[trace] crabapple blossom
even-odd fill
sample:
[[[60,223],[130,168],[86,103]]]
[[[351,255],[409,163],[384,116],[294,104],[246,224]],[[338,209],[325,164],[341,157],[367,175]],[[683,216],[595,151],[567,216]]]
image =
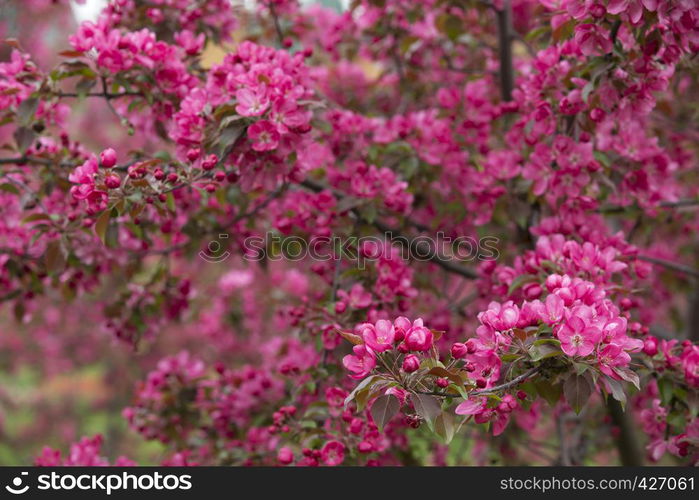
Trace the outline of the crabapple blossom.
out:
[[[355,0],[335,9],[296,0],[259,1],[110,0],[95,19],[74,25],[70,1],[24,0],[2,9],[0,23],[10,35],[0,51],[0,303],[2,386],[3,461],[33,455],[38,466],[116,464],[313,466],[431,464],[584,464],[699,463],[697,235],[699,231],[696,105],[699,4],[694,0],[528,0],[469,2]]]

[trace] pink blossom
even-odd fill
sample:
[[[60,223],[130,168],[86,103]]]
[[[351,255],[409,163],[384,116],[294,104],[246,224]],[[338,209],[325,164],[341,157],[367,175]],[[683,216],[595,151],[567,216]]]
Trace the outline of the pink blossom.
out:
[[[361,335],[368,346],[377,352],[382,352],[392,348],[395,336],[395,331],[391,322],[387,320],[378,320],[375,325],[368,323],[364,323],[358,327],[358,331]]]
[[[352,378],[359,379],[363,378],[375,368],[376,364],[376,359],[375,355],[371,349],[363,345],[355,345],[353,348],[353,354],[347,355],[343,358],[343,364],[347,370],[353,373]]]
[[[589,355],[594,351],[596,344],[599,340],[601,335],[599,329],[591,326],[587,326],[585,320],[577,316],[571,316],[558,328],[557,333],[558,338],[561,342],[561,348],[566,355],[571,356],[579,356],[584,357]]]
[[[432,347],[433,341],[433,336],[432,331],[422,325],[422,321],[418,319],[414,322],[412,327],[406,332],[404,342],[408,349],[414,351],[427,351]]]
[[[253,90],[246,88],[242,88],[237,91],[236,94],[237,103],[236,110],[241,116],[260,116],[266,111],[270,104],[270,100],[267,96],[266,88],[262,86]]]
[[[328,441],[323,447],[321,451],[321,459],[325,465],[332,466],[336,466],[341,465],[344,460],[345,445],[338,441]]]
[[[279,145],[280,135],[279,133],[272,123],[266,120],[262,120],[255,123],[248,128],[248,136],[252,143],[253,149],[260,152],[273,150]]]

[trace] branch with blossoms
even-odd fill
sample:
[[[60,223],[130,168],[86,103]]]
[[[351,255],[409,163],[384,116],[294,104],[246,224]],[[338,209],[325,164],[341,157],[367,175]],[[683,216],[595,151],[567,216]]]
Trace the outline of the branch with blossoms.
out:
[[[579,414],[595,393],[625,405],[630,391],[626,384],[640,390],[640,375],[648,370],[635,368],[631,356],[641,352],[649,357],[657,354],[656,343],[639,341],[628,334],[627,321],[592,282],[551,274],[545,281],[548,294],[544,300],[525,301],[518,305],[511,302],[493,303],[478,316],[480,323],[475,336],[463,343],[453,343],[448,356],[440,355],[434,344],[441,334],[426,327],[420,318],[411,323],[406,317],[360,324],[351,332],[341,332],[342,336],[353,344],[353,353],[343,359],[344,367],[360,382],[346,400],[346,405],[354,405],[359,412],[367,405],[381,427],[402,411],[418,422],[423,421],[448,442],[454,437],[453,413],[490,428],[495,437],[504,432],[513,412],[527,407],[541,397],[552,405],[567,406]],[[451,408],[453,399],[463,399],[456,407]],[[686,354],[693,357],[691,348]]]
[[[148,373],[129,398],[133,380],[108,395],[117,402],[132,401],[122,414],[136,434],[160,443],[166,464],[301,465],[459,463],[602,463],[659,460],[696,464],[699,457],[698,387],[699,347],[682,336],[695,322],[685,300],[696,288],[696,129],[691,113],[697,92],[692,2],[546,2],[534,9],[526,2],[434,2],[357,0],[343,13],[290,0],[266,0],[232,9],[230,0],[148,2],[110,1],[97,21],[80,23],[54,66],[32,30],[0,66],[1,203],[0,300],[9,312],[0,353],[17,370],[29,366],[47,376],[88,363],[110,362],[108,373],[129,374],[135,358]],[[466,263],[431,249],[422,264],[402,257],[387,233],[398,239],[444,234],[444,240],[486,235],[498,237],[500,258]],[[294,259],[266,238],[253,260],[245,241],[270,234],[292,239],[369,238],[351,250],[369,264],[360,270],[348,259]],[[100,437],[77,441],[68,456],[46,449],[36,460],[44,465],[106,464]],[[20,20],[59,12],[67,3],[28,0],[13,6]],[[229,247],[214,259],[196,252],[223,234]],[[618,437],[617,456],[609,453],[612,437]]]

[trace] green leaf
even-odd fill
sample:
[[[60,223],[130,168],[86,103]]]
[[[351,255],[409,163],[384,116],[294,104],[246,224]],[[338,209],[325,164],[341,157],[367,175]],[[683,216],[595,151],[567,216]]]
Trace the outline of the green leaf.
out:
[[[395,396],[388,394],[377,398],[371,408],[370,412],[374,421],[381,431],[384,427],[399,410],[400,408],[400,402]]]
[[[544,344],[552,345],[558,347],[560,347],[561,343],[560,340],[552,338],[540,338],[533,342],[533,345],[546,345]]]
[[[514,280],[508,289],[507,296],[511,295],[515,291],[520,288],[524,285],[530,282],[536,281],[537,277],[533,275],[520,275]]]
[[[537,380],[533,382],[533,383],[539,395],[545,399],[553,407],[559,400],[562,393],[562,388],[560,384],[553,385],[550,381],[546,380]]]
[[[91,89],[96,85],[97,81],[96,78],[84,77],[76,84],[75,89],[80,99],[84,99]],[[138,102],[137,100],[133,102]]]
[[[445,443],[448,444],[451,442],[454,436],[455,432],[454,418],[452,414],[448,412],[442,412],[436,417],[434,427],[437,434],[444,439]]]
[[[640,379],[638,375],[634,372],[628,368],[624,367],[616,367],[615,372],[624,380],[631,383],[640,391]]]
[[[436,397],[422,394],[411,394],[411,398],[413,402],[416,411],[419,416],[425,420],[431,430],[434,430],[434,424],[436,417],[440,414],[441,410],[440,404]]]
[[[54,240],[49,242],[45,253],[45,259],[46,267],[49,273],[60,271],[64,268],[66,261],[65,253],[59,240]]]
[[[590,365],[584,363],[574,362],[573,361],[573,366],[577,375],[581,375],[587,370],[591,368]]]
[[[455,384],[459,385],[463,385],[463,382],[459,375],[451,372],[442,367],[436,366],[428,371],[428,375],[433,375],[439,377],[445,378],[451,380]]]
[[[342,330],[337,330],[338,334],[348,341],[354,345],[360,345],[364,343],[364,342],[361,336],[356,335],[350,332],[340,331]]]
[[[537,345],[536,342],[529,349],[529,353],[531,357],[532,361],[539,361],[548,358],[562,355],[563,353],[561,349],[557,346],[550,343],[541,343]]]
[[[571,373],[566,379],[563,385],[563,392],[567,402],[576,413],[579,414],[581,410],[590,397],[593,391],[592,382],[588,373],[587,372],[579,376],[577,373]]]
[[[346,408],[350,402],[354,399],[359,392],[369,387],[380,378],[378,375],[372,375],[367,377],[360,382],[352,391],[346,398],[344,403]]]
[[[168,209],[172,212],[176,212],[176,205],[174,196],[172,192],[168,192],[166,196],[166,205]]]
[[[627,400],[623,386],[621,382],[610,377],[605,375],[605,379],[607,387],[611,390],[611,395],[613,398],[621,403],[624,408]]]
[[[35,221],[42,220],[51,220],[50,216],[44,213],[34,213],[22,219],[21,223],[24,224]]]
[[[21,154],[25,154],[27,150],[32,144],[36,138],[36,134],[32,129],[23,126],[16,129],[13,135],[17,145],[18,149]]]
[[[657,383],[663,406],[668,406],[673,398],[674,388],[674,384],[670,379],[666,378],[659,378]]]
[[[31,97],[21,102],[17,109],[17,113],[18,121],[21,126],[29,126],[32,122],[37,109],[39,102],[39,98]]]
[[[111,214],[111,210],[105,210],[98,218],[95,224],[94,229],[95,233],[99,238],[104,245],[106,241],[106,235],[109,224]]]
[[[21,194],[20,193],[19,189],[14,185],[10,183],[2,183],[4,184],[0,184],[0,191],[1,191],[17,195]]]

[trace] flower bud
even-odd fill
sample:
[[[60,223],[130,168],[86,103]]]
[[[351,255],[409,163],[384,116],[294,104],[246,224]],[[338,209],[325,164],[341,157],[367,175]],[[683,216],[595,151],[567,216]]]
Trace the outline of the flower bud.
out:
[[[404,341],[409,350],[416,351],[426,351],[431,348],[433,341],[433,334],[429,329],[423,326],[414,326],[406,332],[405,341]]]
[[[105,181],[105,185],[110,189],[115,189],[121,186],[121,179],[118,175],[114,174],[111,174],[106,176]]]
[[[294,461],[294,453],[288,448],[285,446],[279,449],[279,452],[277,452],[277,459],[281,465],[288,465]]]
[[[201,153],[199,149],[193,148],[187,151],[186,155],[187,159],[191,162],[193,162],[198,159]]]
[[[458,359],[462,359],[467,355],[468,351],[467,346],[463,343],[454,343],[451,348],[451,354],[453,358]]]
[[[406,356],[404,360],[402,365],[402,369],[407,373],[411,373],[419,369],[420,365],[420,359],[415,355],[411,354]]]
[[[650,336],[644,340],[643,351],[646,355],[651,356],[655,356],[658,352],[658,341],[656,337]]]
[[[111,168],[115,165],[117,160],[117,156],[115,150],[110,148],[103,150],[100,154],[100,162],[102,167],[107,168]]]
[[[214,154],[210,154],[201,162],[202,169],[207,170],[211,170],[215,167],[218,162],[218,157]]]

